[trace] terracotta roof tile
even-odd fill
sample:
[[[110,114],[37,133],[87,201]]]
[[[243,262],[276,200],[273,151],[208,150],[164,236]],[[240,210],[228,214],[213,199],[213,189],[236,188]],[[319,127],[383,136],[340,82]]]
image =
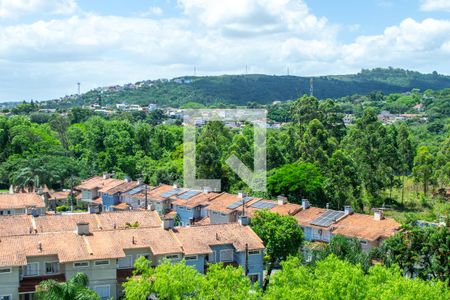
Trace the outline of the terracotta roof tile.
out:
[[[122,183],[109,189],[110,190],[103,191],[102,189],[102,192],[109,194],[114,194],[119,192],[122,193],[126,192],[140,185],[140,183],[136,181],[124,182],[122,180]]]
[[[45,204],[44,199],[35,193],[18,193],[12,194],[4,193],[0,193],[0,209],[23,209],[32,206],[39,208],[44,208]]]
[[[377,239],[381,238],[386,238],[392,236],[400,228],[401,224],[390,218],[386,218],[381,220],[375,220],[373,216],[363,214],[356,213],[349,215],[338,222],[334,225],[335,229],[332,234],[338,234],[350,237],[354,237],[371,241],[379,240]]]
[[[184,206],[190,208],[196,207],[200,205],[207,206],[218,196],[221,194],[211,192],[206,194],[202,192],[200,192],[200,193],[186,200],[175,197],[175,200],[171,203],[175,205]]]
[[[305,226],[314,227],[310,225],[310,222],[317,218],[317,217],[327,210],[324,208],[312,207],[308,207],[310,208],[300,210],[299,212],[294,215],[294,216],[297,220],[297,221],[301,226]]]
[[[217,245],[232,244],[238,252],[245,250],[245,244],[248,244],[248,250],[259,250],[264,248],[262,241],[253,231],[249,226],[243,226],[236,223],[231,223],[229,224],[223,224],[187,227],[181,227],[174,229],[174,233],[182,245],[186,255],[211,253],[211,249],[210,246]]]

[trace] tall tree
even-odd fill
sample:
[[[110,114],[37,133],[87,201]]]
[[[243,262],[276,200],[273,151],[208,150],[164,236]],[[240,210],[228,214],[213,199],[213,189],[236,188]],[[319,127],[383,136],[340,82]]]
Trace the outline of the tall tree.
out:
[[[291,216],[282,216],[276,213],[272,213],[266,210],[256,211],[251,223],[252,228],[255,232],[262,240],[266,248],[266,253],[269,257],[268,272],[266,279],[265,286],[267,285],[267,281],[271,274],[275,263],[285,260],[290,255],[298,255],[303,243],[303,231],[298,225],[296,220]]]
[[[428,147],[424,146],[420,146],[418,150],[416,155],[414,159],[414,163],[413,174],[417,182],[421,182],[423,185],[423,192],[425,196],[427,195],[431,177],[433,173],[433,156],[430,152]]]
[[[408,129],[405,123],[402,123],[399,127],[397,138],[399,159],[400,160],[400,164],[399,168],[401,173],[402,179],[402,188],[401,201],[403,204],[404,198],[404,190],[405,176],[409,175],[412,170],[414,155],[414,150]]]

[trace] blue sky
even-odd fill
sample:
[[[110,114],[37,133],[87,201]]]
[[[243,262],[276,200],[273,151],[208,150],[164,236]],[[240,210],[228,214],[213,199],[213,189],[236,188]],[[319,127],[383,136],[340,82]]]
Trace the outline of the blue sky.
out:
[[[316,75],[354,73],[363,68],[394,66],[426,72],[436,71],[450,75],[450,0],[239,0],[130,0],[126,1],[108,0],[0,0],[0,101],[31,100],[42,100],[61,97],[76,92],[76,83],[80,81],[83,92],[99,86],[127,83],[145,79],[168,78],[193,74],[194,65],[199,75],[236,74],[243,73],[247,64],[250,73],[285,74],[288,65],[291,74],[307,76]]]

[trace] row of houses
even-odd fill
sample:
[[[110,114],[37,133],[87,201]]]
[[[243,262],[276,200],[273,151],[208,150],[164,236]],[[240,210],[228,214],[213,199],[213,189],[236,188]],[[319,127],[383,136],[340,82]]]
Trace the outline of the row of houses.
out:
[[[303,199],[301,205],[288,202],[286,197],[279,196],[277,201],[248,196],[244,193],[233,194],[212,192],[207,189],[202,191],[183,188],[173,185],[167,185],[163,184],[156,187],[149,187],[138,181],[123,181],[110,178],[106,175],[102,177],[94,177],[87,180],[76,188],[81,189],[82,200],[89,203],[90,212],[145,209],[154,210],[161,216],[174,219],[175,224],[182,227],[200,225],[237,223],[243,216],[245,222],[252,218],[257,210],[265,209],[283,215],[293,216],[304,231],[306,240],[313,241],[329,242],[333,235],[341,235],[359,239],[363,248],[367,249],[379,245],[382,240],[393,235],[399,228],[401,224],[390,218],[385,218],[382,210],[375,210],[372,215],[354,213],[351,207],[347,206],[341,211],[316,207],[312,207],[307,199]]]
[[[174,227],[173,220],[161,218],[157,211],[134,210],[93,214],[86,213],[61,215],[22,215],[4,216],[0,218],[0,299],[18,299],[23,300],[32,299],[37,285],[43,280],[51,279],[62,282],[69,279],[77,272],[82,272],[88,275],[90,288],[97,292],[101,299],[119,299],[122,295],[122,283],[132,274],[134,262],[142,255],[151,261],[152,266],[158,265],[164,259],[176,262],[183,259],[201,273],[206,271],[209,264],[219,262],[236,266],[242,266],[252,281],[262,283],[264,246],[262,242],[249,226],[245,226],[238,223],[183,227]]]

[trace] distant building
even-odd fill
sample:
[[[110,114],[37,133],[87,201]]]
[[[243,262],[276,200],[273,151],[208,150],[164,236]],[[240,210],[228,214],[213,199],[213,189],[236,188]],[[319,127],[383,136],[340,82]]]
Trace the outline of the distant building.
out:
[[[0,193],[0,217],[7,215],[14,215],[27,214],[40,215],[45,214],[46,210],[46,205],[44,197],[33,192],[31,193]]]

